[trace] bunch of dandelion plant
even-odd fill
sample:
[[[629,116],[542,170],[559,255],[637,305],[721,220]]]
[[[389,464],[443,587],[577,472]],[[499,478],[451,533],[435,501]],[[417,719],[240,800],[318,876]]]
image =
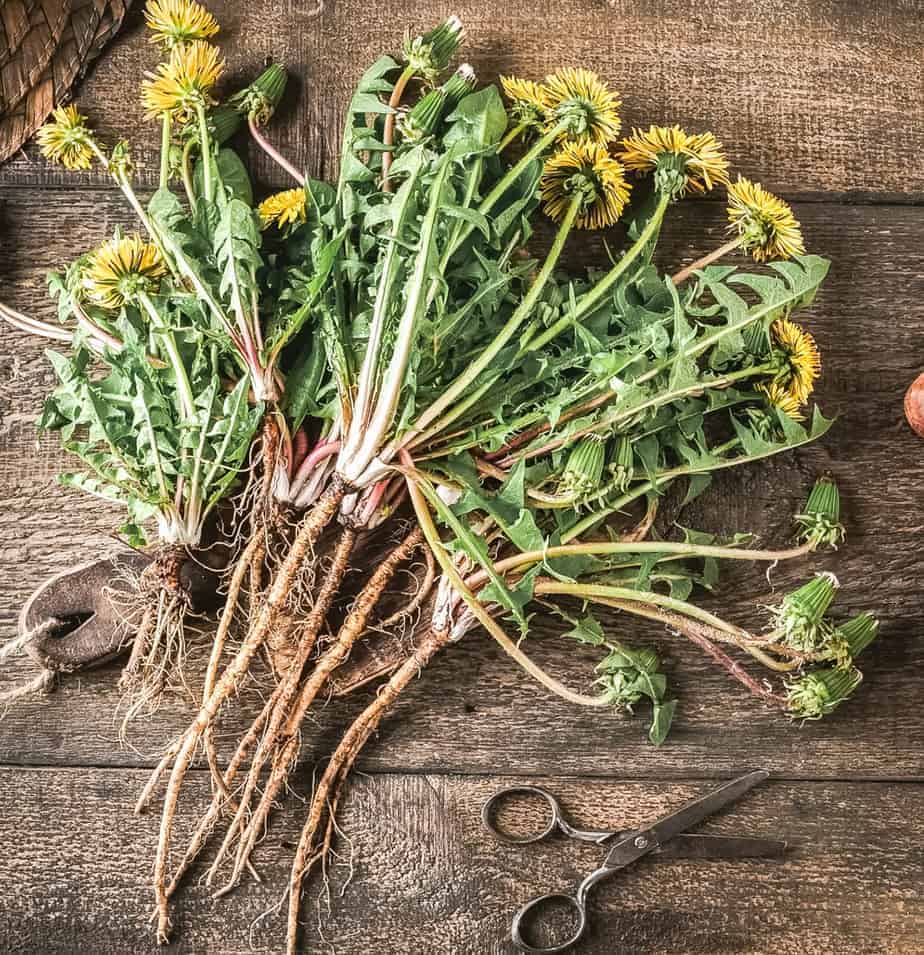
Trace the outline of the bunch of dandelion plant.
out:
[[[270,124],[287,76],[274,64],[247,88],[222,99],[218,22],[191,0],[148,3],[146,19],[165,59],[143,81],[143,101],[160,134],[159,188],[146,204],[135,194],[127,145],[102,146],[77,108],[60,109],[40,136],[46,156],[72,169],[101,164],[131,202],[145,236],[116,236],[53,278],[61,322],[55,326],[4,308],[10,323],[71,346],[51,358],[60,380],[43,417],[86,468],[67,482],[125,504],[133,539],[147,521],[164,547],[200,547],[207,515],[238,487],[224,593],[195,719],[169,746],[138,801],[142,810],[167,779],[153,873],[158,937],[168,938],[170,898],[210,838],[218,842],[206,879],[222,896],[245,877],[274,806],[292,780],[310,710],[348,672],[354,648],[393,631],[410,638],[377,675],[388,677],[337,746],[314,788],[289,881],[287,951],[296,952],[304,876],[331,851],[338,797],[357,755],[405,688],[441,649],[482,628],[539,684],[574,704],[627,713],[651,707],[650,741],[663,744],[678,708],[658,649],[639,645],[630,632],[637,617],[660,623],[674,639],[688,640],[757,699],[795,718],[813,720],[834,712],[861,682],[856,659],[877,634],[875,617],[831,618],[837,579],[822,573],[766,609],[760,596],[747,626],[699,606],[696,593],[716,586],[721,563],[795,561],[844,538],[837,484],[823,477],[795,518],[795,544],[761,549],[747,533],[724,539],[657,520],[667,497],[680,509],[707,490],[715,472],[759,462],[821,438],[832,424],[811,401],[822,359],[798,312],[811,305],[827,273],[828,261],[806,253],[799,225],[787,203],[740,175],[733,183],[722,147],[712,134],[662,125],[622,132],[619,95],[590,70],[566,67],[540,81],[503,76],[499,86],[479,84],[472,66],[455,63],[465,30],[455,16],[408,40],[398,56],[383,55],[363,74],[348,105],[336,182],[314,180],[272,145]],[[728,238],[685,269],[664,272],[657,247],[676,203],[720,189],[727,193]],[[562,683],[530,659],[528,638],[538,613],[566,620],[566,653],[576,642],[600,650],[596,669]],[[170,870],[174,821],[186,774],[200,748],[207,754],[214,795],[175,869]],[[261,665],[268,650],[270,691],[227,764],[219,758],[214,735],[226,707]],[[256,202],[246,167],[230,143],[240,129],[291,178],[290,187]],[[619,225],[627,238],[604,267],[577,272],[566,263],[583,234]],[[619,635],[594,615],[595,607],[618,613]]]

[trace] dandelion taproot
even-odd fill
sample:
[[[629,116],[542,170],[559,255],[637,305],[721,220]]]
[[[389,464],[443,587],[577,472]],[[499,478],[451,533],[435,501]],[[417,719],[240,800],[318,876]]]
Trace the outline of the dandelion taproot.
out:
[[[219,33],[219,24],[208,10],[194,0],[149,0],[145,9],[145,21],[152,34],[150,41],[159,44],[169,52],[176,47],[199,40],[206,40]]]
[[[265,228],[274,223],[280,228],[292,224],[306,221],[306,197],[303,189],[296,188],[271,195],[259,205],[258,212]]]
[[[196,41],[190,44],[174,47],[168,62],[159,65],[155,74],[147,74],[148,78],[142,83],[142,101],[149,119],[169,113],[181,122],[188,121],[197,110],[202,108],[210,103],[210,93],[224,70],[224,63],[217,48],[204,41]]]
[[[566,124],[560,138],[585,143],[606,144],[615,141],[621,127],[618,111],[621,102],[616,94],[592,71],[581,68],[564,68],[549,76],[541,89],[544,107],[549,125]]]
[[[539,188],[545,211],[555,222],[562,222],[570,204],[579,193],[583,198],[580,209],[574,223],[576,228],[599,229],[608,227],[617,222],[629,198],[630,187],[625,177],[623,166],[611,156],[604,145],[590,143],[570,142],[565,144],[546,162]]]
[[[775,259],[787,259],[805,252],[800,225],[788,204],[763,188],[760,184],[739,176],[737,182],[728,186],[728,231],[741,237],[740,247],[751,254],[754,259],[759,262]]]
[[[43,155],[50,160],[63,165],[70,170],[82,170],[90,168],[94,154],[92,133],[86,123],[87,117],[81,114],[74,104],[56,108],[53,112],[51,121],[42,126],[38,132],[37,139]]]
[[[134,300],[141,294],[148,294],[156,290],[160,279],[166,272],[166,266],[157,248],[137,235],[109,239],[90,254],[83,275],[83,286],[88,298],[101,307],[115,310]]]

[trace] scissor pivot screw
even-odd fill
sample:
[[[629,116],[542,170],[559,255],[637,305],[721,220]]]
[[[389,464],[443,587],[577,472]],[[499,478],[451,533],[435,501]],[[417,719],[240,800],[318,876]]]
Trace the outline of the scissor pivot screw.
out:
[[[635,847],[641,849],[647,848],[649,844],[649,839],[645,836],[638,836],[634,842]]]

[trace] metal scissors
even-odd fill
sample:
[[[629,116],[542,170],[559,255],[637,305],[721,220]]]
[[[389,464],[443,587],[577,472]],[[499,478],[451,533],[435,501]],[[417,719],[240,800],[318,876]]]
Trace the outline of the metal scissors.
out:
[[[541,787],[519,786],[502,789],[487,800],[482,809],[482,818],[486,827],[502,842],[519,845],[538,842],[558,831],[571,838],[609,846],[609,851],[602,865],[586,877],[577,887],[573,895],[555,893],[540,896],[526,903],[513,917],[511,932],[512,940],[523,952],[544,955],[566,951],[580,940],[587,930],[587,898],[594,885],[651,853],[659,859],[695,858],[700,859],[732,859],[779,856],[786,850],[786,842],[758,838],[695,834],[686,831],[733,802],[770,775],[765,770],[756,770],[733,780],[691,801],[677,811],[642,829],[612,831],[580,830],[568,821],[555,797]],[[548,823],[541,830],[523,835],[514,835],[500,828],[496,821],[496,813],[502,801],[516,794],[540,797],[551,811]],[[523,937],[524,921],[528,916],[536,918],[539,911],[563,903],[573,911],[577,925],[570,936],[556,944],[533,945]]]

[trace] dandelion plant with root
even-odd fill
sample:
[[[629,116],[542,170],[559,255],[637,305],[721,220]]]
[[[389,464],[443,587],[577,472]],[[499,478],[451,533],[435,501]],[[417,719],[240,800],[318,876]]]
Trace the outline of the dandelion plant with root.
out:
[[[265,120],[279,101],[285,82],[285,71],[274,65],[224,107],[211,95],[224,67],[219,51],[205,40],[217,30],[217,22],[198,4],[150,3],[146,18],[166,58],[141,85],[146,113],[162,126],[159,188],[146,203],[136,193],[130,150],[123,140],[109,148],[99,140],[75,105],[59,108],[38,136],[45,157],[75,171],[100,164],[124,193],[146,235],[118,233],[49,278],[58,306],[58,325],[0,307],[0,315],[19,328],[70,346],[69,354],[48,353],[61,383],[46,405],[43,426],[60,430],[66,449],[81,457],[86,472],[62,475],[62,482],[126,505],[129,519],[121,534],[133,546],[148,544],[150,521],[154,521],[155,558],[137,588],[140,606],[126,608],[126,621],[136,628],[122,682],[133,693],[129,712],[155,700],[181,656],[183,623],[191,599],[180,568],[201,547],[208,517],[241,483],[260,421],[274,413],[281,380],[277,350],[265,348],[261,306],[272,297],[261,283],[260,226],[249,177],[239,155],[223,143],[245,119],[241,109],[256,110]],[[169,188],[175,179],[182,182],[186,203]]]
[[[5,308],[10,323],[71,346],[51,358],[61,381],[43,418],[86,463],[87,474],[66,481],[126,504],[133,538],[154,517],[163,579],[177,552],[201,546],[207,515],[238,488],[222,531],[232,553],[207,666],[198,711],[166,749],[137,802],[140,812],[164,789],[153,876],[158,939],[170,936],[170,899],[208,842],[215,844],[206,882],[222,897],[255,869],[257,847],[297,769],[309,715],[350,672],[357,650],[396,630],[404,635],[377,674],[383,682],[318,773],[288,884],[287,950],[297,951],[303,881],[330,853],[343,786],[360,752],[404,691],[442,649],[483,629],[537,682],[574,705],[629,711],[650,707],[649,739],[663,744],[677,709],[658,650],[631,639],[634,618],[659,621],[676,640],[688,640],[757,700],[799,720],[833,713],[861,682],[856,660],[878,631],[872,614],[831,619],[838,581],[820,573],[783,598],[755,596],[753,619],[734,623],[695,602],[698,589],[715,587],[720,563],[795,561],[843,541],[838,488],[823,476],[794,519],[795,540],[789,548],[763,549],[746,533],[723,539],[658,519],[666,501],[675,512],[706,491],[716,471],[759,463],[822,437],[832,424],[810,401],[821,367],[819,349],[797,313],[813,303],[829,263],[805,252],[800,227],[787,203],[745,178],[732,182],[723,148],[712,134],[668,126],[636,127],[621,139],[620,97],[590,70],[566,67],[540,81],[502,76],[499,87],[479,84],[471,65],[453,63],[465,32],[456,16],[406,41],[400,57],[382,56],[360,78],[346,114],[337,182],[314,180],[274,146],[270,121],[285,87],[285,70],[272,65],[250,86],[219,103],[216,92],[223,68],[212,15],[191,0],[149,2],[145,17],[166,58],[144,81],[143,100],[162,137],[159,188],[146,204],[135,195],[127,146],[101,146],[75,107],[59,111],[41,136],[46,156],[78,170],[100,161],[128,198],[146,235],[117,235],[52,279],[61,323],[46,323]],[[725,188],[729,238],[688,267],[666,270],[657,247],[677,202]],[[155,591],[127,669],[163,679],[186,605],[175,587]],[[538,613],[560,620],[564,653],[580,642],[601,652],[595,671],[562,682],[530,659],[528,638]],[[213,793],[181,854],[173,826],[186,774],[201,751],[209,761]],[[256,204],[244,164],[228,143],[239,128],[286,173],[288,187]],[[257,675],[269,689],[227,762],[214,741],[225,707],[250,705],[242,689]],[[580,272],[569,264],[585,233],[617,228],[608,264]],[[593,608],[620,614],[618,637]]]

